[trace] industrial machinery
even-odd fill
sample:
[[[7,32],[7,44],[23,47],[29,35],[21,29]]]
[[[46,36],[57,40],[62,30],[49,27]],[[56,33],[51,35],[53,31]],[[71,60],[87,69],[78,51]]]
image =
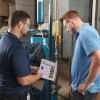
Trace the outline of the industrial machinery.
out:
[[[40,56],[38,58],[40,59],[39,62],[37,58],[37,62],[40,63],[40,60],[43,58],[48,59],[48,48],[49,50],[48,45],[48,30],[42,30],[42,35],[41,35],[41,31],[39,30],[30,29],[28,32],[30,33],[29,44],[29,50],[28,51],[30,55],[30,61],[32,65],[32,60],[31,60],[33,55],[34,59],[36,56]],[[55,59],[55,54],[54,56],[55,50],[55,40],[53,36],[52,39],[52,61],[56,60]],[[40,33],[40,34],[37,35],[36,33]]]
[[[40,66],[41,59],[43,58],[47,59],[49,58],[48,54],[49,50],[48,43],[48,30],[42,30],[42,31],[42,35],[40,30],[39,30],[30,29],[28,32],[30,33],[29,43],[29,47],[28,51],[29,53],[31,66],[32,65]],[[47,99],[48,95],[48,91],[47,93],[48,89],[48,85],[49,81],[45,79],[44,82],[43,88],[42,91],[41,91],[33,86],[31,87],[34,89],[35,95],[37,100],[49,100]],[[52,45],[52,51],[51,56],[52,54],[51,60],[54,61],[55,61],[55,41],[54,37],[51,37]],[[56,95],[52,95],[51,93],[51,100],[57,100],[58,98],[58,92]],[[62,86],[58,85],[58,89],[60,89],[60,87]],[[51,91],[53,91],[53,87],[51,87]],[[53,84],[53,82],[50,83]],[[36,34],[39,33],[38,35]],[[26,49],[26,46],[25,47]]]
[[[52,20],[53,16],[52,18],[53,12],[53,0],[49,0],[49,30],[38,30],[30,29],[29,31],[30,35],[29,42],[29,49],[30,47],[29,51],[28,49],[30,58],[30,62],[32,65],[36,65],[39,66],[40,63],[42,58],[44,58],[48,60],[53,61],[55,62],[55,38],[52,35]],[[37,88],[33,87],[34,89],[34,91],[37,95],[37,100],[58,100],[58,90],[62,87],[58,84],[57,83],[57,78],[55,83],[51,81],[45,79],[44,82],[43,88],[42,91],[38,90]],[[37,0],[37,24],[40,24],[38,25],[42,26],[40,25],[44,23],[44,0]],[[58,25],[57,29],[58,28],[56,33],[58,38],[59,38],[59,34],[57,33],[59,29],[59,24],[57,20],[56,23],[57,27]],[[58,46],[59,43],[59,40],[56,42]],[[37,34],[38,32],[38,36]],[[40,55],[41,54],[43,55]],[[41,57],[38,57],[39,56]],[[57,63],[57,60],[56,62]]]

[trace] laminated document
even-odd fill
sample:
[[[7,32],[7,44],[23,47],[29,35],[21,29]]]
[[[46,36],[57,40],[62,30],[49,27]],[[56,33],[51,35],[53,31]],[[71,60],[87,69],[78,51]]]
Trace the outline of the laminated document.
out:
[[[57,68],[57,64],[53,62],[49,61],[45,59],[42,59],[40,67],[41,72],[43,72],[42,78],[49,80],[54,81],[56,77]]]

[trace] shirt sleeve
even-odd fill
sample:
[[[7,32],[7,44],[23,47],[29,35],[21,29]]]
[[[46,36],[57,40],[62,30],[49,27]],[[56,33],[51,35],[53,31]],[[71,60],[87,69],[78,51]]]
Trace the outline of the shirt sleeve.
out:
[[[14,72],[17,78],[18,77],[23,77],[28,75],[31,74],[30,64],[29,63],[29,59],[27,55],[27,52],[22,48],[17,47],[16,50],[13,51],[11,59],[12,64],[14,71]]]
[[[97,32],[98,31],[92,30],[94,31],[90,30],[92,31],[88,30],[84,31],[87,33],[81,33],[81,37],[82,45],[88,57],[90,54],[91,53],[97,50],[100,50],[100,38]]]

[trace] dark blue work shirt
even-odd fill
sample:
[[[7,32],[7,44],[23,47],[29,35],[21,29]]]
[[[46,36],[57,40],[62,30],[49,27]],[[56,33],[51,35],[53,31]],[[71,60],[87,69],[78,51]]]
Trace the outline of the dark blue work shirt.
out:
[[[8,32],[3,35],[3,36],[0,40],[0,92],[9,93],[21,93],[29,90],[31,86],[30,85],[28,86],[21,86],[18,82],[16,77],[23,77],[28,75],[31,74],[30,63],[28,54],[24,48],[23,48],[22,44],[18,38],[14,35]]]

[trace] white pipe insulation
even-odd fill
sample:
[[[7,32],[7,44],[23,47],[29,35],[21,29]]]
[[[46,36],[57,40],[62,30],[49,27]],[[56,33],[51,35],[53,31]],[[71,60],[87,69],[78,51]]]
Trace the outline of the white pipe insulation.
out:
[[[93,4],[92,13],[92,25],[95,29],[95,23],[96,11],[96,0],[93,0]]]

